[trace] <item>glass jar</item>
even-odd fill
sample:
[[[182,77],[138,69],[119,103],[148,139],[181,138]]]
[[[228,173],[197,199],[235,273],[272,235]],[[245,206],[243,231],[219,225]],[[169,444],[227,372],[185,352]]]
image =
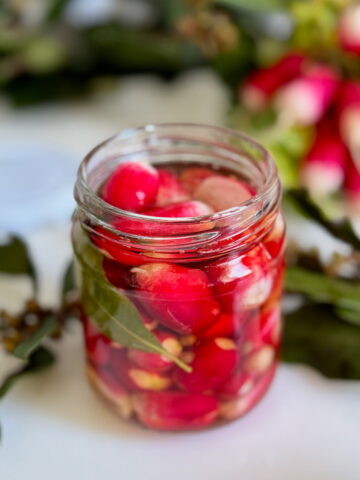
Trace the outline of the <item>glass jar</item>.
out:
[[[280,302],[284,262],[284,221],[279,209],[281,190],[275,165],[269,154],[261,146],[241,133],[224,128],[190,124],[167,124],[126,130],[106,141],[89,153],[80,166],[75,191],[78,206],[74,215],[73,240],[81,297],[88,377],[95,390],[124,419],[134,418],[147,427],[164,430],[198,429],[240,417],[252,408],[266,392],[272,380],[277,364],[281,330]],[[176,168],[210,166],[215,170],[223,170],[245,180],[256,193],[249,199],[234,207],[215,213],[196,217],[174,218],[151,216],[122,210],[104,201],[98,193],[106,180],[119,164],[130,161],[143,162],[162,167],[176,163]]]

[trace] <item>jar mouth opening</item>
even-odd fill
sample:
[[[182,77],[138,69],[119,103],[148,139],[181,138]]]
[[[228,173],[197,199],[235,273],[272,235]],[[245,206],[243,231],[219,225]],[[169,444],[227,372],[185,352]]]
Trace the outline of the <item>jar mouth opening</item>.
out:
[[[160,224],[181,224],[218,222],[220,220],[228,220],[243,214],[248,211],[254,211],[254,207],[266,204],[269,198],[280,191],[279,179],[274,161],[267,150],[250,137],[243,133],[226,127],[212,126],[195,123],[160,123],[158,124],[150,124],[140,127],[125,129],[106,140],[89,152],[80,165],[78,172],[78,182],[75,189],[75,196],[79,204],[84,204],[82,199],[85,195],[88,205],[85,209],[96,212],[101,212],[101,216],[112,217],[120,217],[130,220]],[[118,156],[131,153],[136,155],[136,151],[128,147],[135,142],[145,148],[153,149],[160,142],[165,141],[168,146],[170,141],[176,142],[184,140],[202,144],[209,144],[224,150],[233,157],[250,156],[249,162],[254,161],[251,155],[256,155],[262,163],[264,181],[256,189],[256,193],[252,197],[236,206],[208,215],[178,218],[153,216],[121,209],[108,203],[101,198],[97,190],[90,185],[88,170],[90,162],[108,146],[114,143],[118,143]],[[247,151],[243,151],[240,147],[246,146]],[[231,144],[227,143],[226,139],[231,139]]]

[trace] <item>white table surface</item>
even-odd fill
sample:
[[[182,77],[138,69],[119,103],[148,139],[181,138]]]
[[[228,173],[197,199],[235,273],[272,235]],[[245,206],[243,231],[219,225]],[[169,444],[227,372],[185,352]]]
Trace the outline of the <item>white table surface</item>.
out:
[[[358,480],[360,476],[360,382],[329,381],[307,367],[281,365],[271,390],[255,410],[237,422],[203,432],[170,434],[147,431],[133,424],[126,424],[106,410],[87,385],[84,374],[83,347],[79,328],[74,324],[61,341],[54,345],[59,360],[52,369],[32,377],[23,379],[0,404],[0,415],[3,439],[0,448],[0,480],[60,480],[69,479],[96,480],[170,480]],[[199,121],[211,123],[222,123],[227,97],[215,80],[205,72],[181,78],[175,85],[165,85],[153,79],[124,80],[115,93],[101,96],[81,104],[66,104],[32,108],[25,111],[13,111],[4,103],[0,105],[0,138],[29,139],[56,145],[79,159],[95,143],[124,127],[155,121]],[[54,304],[60,275],[65,262],[71,255],[67,224],[47,225],[27,233],[32,254],[40,273],[42,302]],[[0,280],[0,305],[16,310],[29,292],[27,279],[15,280],[4,275]],[[15,365],[14,359],[1,355],[0,360],[0,377]],[[303,227],[304,242],[311,243]],[[321,239],[322,231],[317,231],[317,239]]]

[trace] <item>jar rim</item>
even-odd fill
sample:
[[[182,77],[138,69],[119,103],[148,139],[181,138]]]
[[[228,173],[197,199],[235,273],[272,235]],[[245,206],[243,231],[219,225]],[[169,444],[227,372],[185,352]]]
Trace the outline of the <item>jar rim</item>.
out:
[[[186,224],[198,222],[212,222],[222,220],[228,220],[254,208],[255,204],[264,204],[265,200],[273,195],[280,196],[281,188],[275,163],[271,155],[263,146],[246,134],[226,127],[196,123],[187,123],[156,123],[122,130],[94,147],[85,157],[79,166],[75,191],[75,197],[78,204],[90,212],[95,211],[110,216],[116,216],[131,220],[149,222],[161,224]],[[158,141],[162,139],[161,134],[166,134],[166,131],[173,129],[190,129],[193,133],[205,131],[219,135],[230,136],[246,144],[253,149],[257,150],[261,156],[267,170],[264,182],[252,197],[236,206],[211,214],[201,216],[176,218],[152,216],[121,209],[108,203],[101,198],[97,191],[90,187],[86,168],[91,159],[104,148],[116,141],[135,140],[139,134],[155,135]],[[189,139],[199,142],[208,143],[209,139],[193,136],[181,135],[175,139]],[[241,154],[234,148],[228,148],[234,153]],[[227,147],[225,142],[221,147]],[[84,197],[88,205],[85,206]]]

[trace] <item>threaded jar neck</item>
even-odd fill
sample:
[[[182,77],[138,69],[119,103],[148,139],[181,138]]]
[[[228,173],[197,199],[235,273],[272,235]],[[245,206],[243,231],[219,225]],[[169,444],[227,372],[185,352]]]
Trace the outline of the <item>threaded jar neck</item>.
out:
[[[225,128],[195,124],[157,124],[123,131],[95,147],[85,158],[80,166],[74,192],[78,207],[75,215],[89,232],[97,227],[102,227],[103,232],[107,232],[120,243],[128,248],[135,245],[140,249],[147,250],[152,249],[171,256],[171,252],[178,252],[180,248],[190,259],[195,250],[209,256],[218,254],[219,239],[228,238],[227,249],[239,248],[247,248],[260,239],[271,228],[281,197],[281,188],[274,161],[264,148],[242,133]],[[202,217],[169,218],[149,216],[119,209],[105,202],[97,193],[106,179],[119,164],[127,161],[142,161],[160,167],[170,163],[176,163],[186,166],[210,166],[225,169],[241,177],[253,187],[257,193],[245,202],[226,210]],[[120,231],[113,226],[121,219],[164,226],[162,230],[171,232],[160,236],[136,235]],[[184,226],[184,233],[173,235],[175,225],[178,232]],[[230,241],[236,231],[236,240]]]

